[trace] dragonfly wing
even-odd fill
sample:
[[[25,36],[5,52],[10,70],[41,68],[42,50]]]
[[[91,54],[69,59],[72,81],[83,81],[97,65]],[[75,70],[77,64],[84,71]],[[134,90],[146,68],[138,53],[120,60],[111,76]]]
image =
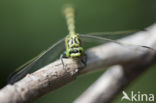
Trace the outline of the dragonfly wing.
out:
[[[82,42],[82,43],[86,44],[88,44],[83,42],[97,43],[96,44],[96,45],[98,44],[99,46],[99,43],[103,43],[102,44],[110,42],[113,43],[118,44],[118,46],[122,47],[123,50],[131,50],[133,48],[134,48],[133,51],[134,49],[140,51],[149,50],[155,53],[156,53],[156,49],[155,51],[153,48],[147,46],[139,45],[130,44],[121,42],[117,40],[117,39],[130,35],[129,33],[127,34],[123,35],[125,34],[113,34],[109,35],[109,34],[104,35],[106,34],[101,35],[103,34],[98,35],[98,34],[95,35],[91,34],[93,35],[81,34],[80,35]],[[130,49],[129,49],[127,48],[132,48]],[[95,45],[94,43],[93,45]]]
[[[121,38],[129,36],[134,33],[138,31],[135,30],[128,30],[126,31],[109,32],[96,32],[84,34],[80,34],[82,38],[83,41],[88,42],[92,41],[93,37],[95,40],[93,41],[105,43],[108,42],[112,42],[110,41],[114,42],[112,41],[116,42],[114,40],[120,39]]]
[[[9,76],[8,81],[9,84],[12,84],[17,81],[23,78],[26,74],[31,73],[38,69],[40,69],[40,68],[45,66],[49,64],[58,58],[65,48],[64,42],[64,38],[60,40],[53,45],[49,48],[36,57],[20,67],[20,68]]]
[[[106,37],[96,36],[98,35],[94,36],[96,35],[85,35],[81,34],[81,37],[80,35],[82,42],[92,42],[99,43],[97,42],[101,43],[105,43],[110,42],[119,43],[119,44],[121,43],[117,41]]]
[[[134,33],[138,32],[138,30],[124,30],[126,31],[122,31],[108,32],[94,32],[85,34],[85,35],[89,35],[102,37],[111,39],[115,40],[116,39],[122,38],[128,36],[129,36]]]

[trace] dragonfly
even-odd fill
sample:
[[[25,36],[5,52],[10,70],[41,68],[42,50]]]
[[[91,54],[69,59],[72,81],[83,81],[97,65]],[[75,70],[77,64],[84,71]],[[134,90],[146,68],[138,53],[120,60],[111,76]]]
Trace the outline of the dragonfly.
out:
[[[86,66],[87,62],[87,53],[84,48],[84,44],[92,44],[93,40],[96,43],[100,42],[101,44],[111,42],[122,46],[123,44],[125,47],[125,44],[118,41],[116,39],[130,35],[134,32],[132,31],[127,31],[109,32],[101,32],[84,34],[80,34],[75,32],[75,22],[74,18],[75,18],[74,8],[69,6],[64,9],[64,12],[66,20],[69,33],[67,36],[61,39],[40,54],[36,57],[21,66],[14,72],[8,77],[8,84],[13,84],[18,81],[22,79],[24,77],[29,73],[31,73],[51,63],[58,58],[59,54],[60,55],[60,59],[64,68],[65,64],[64,66],[63,58],[70,58],[74,59],[79,60]],[[146,46],[136,45],[126,45],[128,46],[132,46],[145,49],[152,50],[154,50],[151,48]],[[64,51],[63,53],[61,52]]]

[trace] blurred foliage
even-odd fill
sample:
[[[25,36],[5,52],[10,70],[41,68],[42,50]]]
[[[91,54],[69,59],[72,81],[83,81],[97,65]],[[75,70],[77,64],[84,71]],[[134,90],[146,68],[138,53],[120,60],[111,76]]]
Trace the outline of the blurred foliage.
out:
[[[58,40],[66,35],[68,31],[67,32],[65,21],[61,10],[64,5],[69,3],[74,5],[76,9],[76,31],[79,33],[97,32],[104,31],[113,31],[135,29],[143,29],[152,24],[156,21],[156,12],[155,14],[156,6],[156,0],[94,0],[11,0],[0,0],[0,48],[1,46],[0,53],[0,87],[3,87],[9,74],[16,68],[28,60],[35,56]],[[36,103],[40,103],[44,102],[49,103],[53,102],[58,103],[70,103],[78,96],[92,83],[103,73],[101,71],[96,73],[91,73],[80,77],[75,81],[47,95],[36,101]],[[153,78],[156,78],[155,74],[156,72],[155,67],[151,69],[143,75],[138,80],[134,81],[128,89],[129,91],[133,90],[147,92],[156,93],[155,83]],[[120,103],[121,96],[118,96],[118,100],[114,100],[114,103]]]

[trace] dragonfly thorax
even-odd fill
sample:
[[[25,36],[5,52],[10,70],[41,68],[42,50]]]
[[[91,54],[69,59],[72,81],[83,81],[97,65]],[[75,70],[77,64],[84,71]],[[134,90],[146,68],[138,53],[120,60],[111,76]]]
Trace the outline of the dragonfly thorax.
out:
[[[66,48],[66,56],[69,57],[76,58],[82,56],[84,54],[84,50],[81,46],[80,36],[77,34],[69,34],[71,35],[67,35],[65,40]]]
[[[81,46],[80,36],[77,34],[69,34],[71,35],[67,35],[65,39],[66,50],[67,49],[76,47],[74,48],[79,47]]]

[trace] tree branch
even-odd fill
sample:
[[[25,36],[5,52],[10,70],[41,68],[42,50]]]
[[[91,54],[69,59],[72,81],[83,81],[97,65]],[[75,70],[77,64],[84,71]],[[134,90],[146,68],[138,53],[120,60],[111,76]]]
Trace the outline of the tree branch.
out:
[[[97,80],[79,97],[73,102],[76,103],[107,103],[112,101],[114,97],[130,83],[143,72],[149,68],[156,60],[156,59],[151,61],[148,61],[148,64],[147,62],[143,64],[134,64],[122,67],[121,65],[111,66],[113,67],[108,68],[108,70]]]
[[[143,72],[156,62],[156,56],[154,52],[153,53],[149,52],[144,52],[144,55],[143,55],[138,58],[137,53],[135,61],[123,64],[124,60],[123,62],[119,62],[121,63],[120,65],[116,65],[111,67],[97,80],[81,95],[73,102],[76,103],[107,103],[113,100],[114,97],[130,83]],[[155,34],[156,32],[156,25],[153,25],[147,29],[147,32],[140,32],[140,34],[136,33],[138,34],[133,35],[132,40],[133,43],[137,43],[136,42],[143,44],[141,45],[147,45],[151,47],[156,48],[156,38]],[[126,56],[131,56],[129,55],[122,55],[125,57],[122,59],[129,58]],[[89,68],[84,71],[87,72],[91,70],[91,68]],[[131,41],[131,39],[127,38],[123,40]],[[141,38],[145,38],[144,40]],[[121,50],[115,52],[117,52],[117,53]],[[117,60],[113,60],[114,62]],[[128,60],[130,59],[125,59]],[[144,36],[146,37],[143,37]]]
[[[81,74],[97,70],[100,68],[118,64],[126,65],[134,65],[134,67],[138,65],[143,65],[145,62],[145,66],[147,63],[147,67],[153,64],[153,62],[155,58],[155,52],[151,52],[150,50],[146,49],[147,50],[142,50],[142,48],[135,48],[135,47],[124,49],[120,46],[116,46],[116,44],[110,43],[103,45],[92,48],[88,50],[87,51],[88,58],[87,67],[83,69],[83,65],[71,59],[64,59],[65,67],[67,69],[63,69],[61,62],[58,60],[46,66],[31,74],[28,74],[26,77],[12,85],[8,85],[6,86],[0,90],[0,103],[27,103],[33,101],[41,96],[62,86],[74,80],[78,75],[80,71],[80,75]],[[154,46],[156,43],[156,36],[153,34],[156,33],[156,25],[154,25],[148,29],[147,30],[147,31],[140,32],[129,37],[125,38],[120,41],[124,42],[128,42],[140,45],[146,45],[155,48]],[[107,82],[109,86],[112,85],[110,82]],[[81,102],[76,102],[79,103],[83,103]],[[118,91],[119,89],[115,90]],[[114,75],[109,75],[112,76]]]

